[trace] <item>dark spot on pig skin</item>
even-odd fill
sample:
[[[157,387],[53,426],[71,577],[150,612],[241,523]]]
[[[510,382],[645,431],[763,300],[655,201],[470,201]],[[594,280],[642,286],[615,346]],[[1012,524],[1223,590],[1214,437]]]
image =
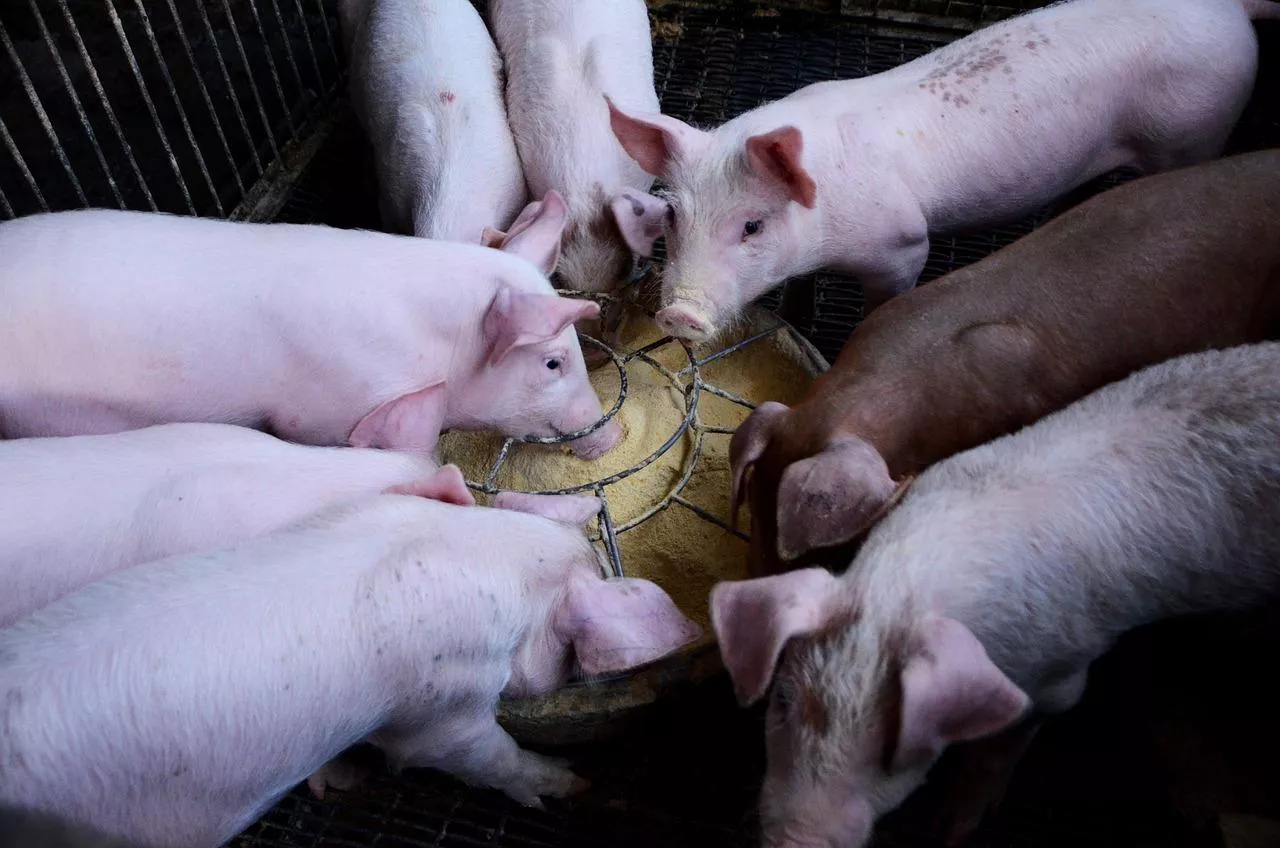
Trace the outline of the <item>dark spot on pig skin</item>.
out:
[[[433,662],[438,663],[442,661],[443,657],[443,653],[439,653],[433,656]]]
[[[187,773],[188,770],[184,767],[180,766],[173,770],[172,776],[176,778],[180,777]]]
[[[448,104],[452,103],[456,99],[456,95],[449,91],[443,91],[439,93],[439,98],[442,103]]]
[[[800,713],[801,722],[822,735],[827,731],[829,723],[828,713],[819,695],[812,691],[806,689],[801,696]]]
[[[1035,41],[1028,41],[1023,45],[1028,49],[1034,51],[1038,46]]]

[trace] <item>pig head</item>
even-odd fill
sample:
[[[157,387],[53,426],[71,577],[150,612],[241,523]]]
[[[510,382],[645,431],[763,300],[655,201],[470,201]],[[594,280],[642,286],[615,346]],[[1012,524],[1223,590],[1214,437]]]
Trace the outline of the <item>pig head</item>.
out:
[[[611,125],[622,147],[645,171],[663,179],[670,187],[663,223],[668,245],[661,308],[655,318],[666,333],[697,341],[707,340],[744,306],[787,278],[820,267],[812,217],[818,215],[817,184],[804,165],[804,138],[801,129],[788,125],[749,135],[731,131],[701,131],[677,119],[660,114],[630,115],[610,103]],[[653,242],[646,234],[655,228],[658,205],[650,201],[645,215],[617,216],[620,227],[635,251],[646,255]]]
[[[889,632],[868,621],[842,581],[821,569],[806,569],[772,577],[719,584],[711,594],[712,623],[738,698],[744,705],[758,702],[773,685],[766,727],[767,771],[760,798],[761,827],[765,848],[861,848],[869,842],[876,818],[894,808],[923,783],[930,768],[948,746],[988,737],[1016,725],[1028,712],[1031,700],[992,663],[981,643],[963,623],[930,613],[893,624]]]
[[[794,411],[776,401],[761,404],[739,427],[729,443],[732,472],[732,511],[735,525],[741,503],[747,501],[751,514],[749,569],[752,576],[766,576],[796,567],[801,557],[814,550],[847,545],[875,523],[901,492],[881,455],[871,443],[851,433],[832,432],[802,409]]]
[[[354,428],[349,442],[357,447],[430,448],[444,423],[464,429],[493,429],[513,437],[561,437],[585,431],[603,417],[600,401],[591,386],[573,323],[599,315],[597,303],[527,291],[500,284],[484,315],[481,326],[483,350],[475,369],[454,381],[437,383],[380,405]],[[502,238],[499,248],[535,265],[545,276],[555,267],[565,215],[564,202],[552,191]],[[614,420],[571,441],[574,452],[583,459],[595,459],[614,447],[621,438],[621,426]]]
[[[557,659],[567,652],[573,659],[575,676],[593,679],[647,664],[701,638],[702,630],[678,609],[669,596],[652,581],[634,578],[602,578],[598,560],[592,555],[591,566],[574,570],[559,595],[550,617],[548,632],[527,646],[505,695],[521,696],[549,690],[564,682],[565,665]],[[503,492],[494,497],[493,507],[538,515],[581,532],[588,522],[597,515],[602,505],[597,497],[573,495],[543,495]],[[595,549],[584,541],[584,548]]]

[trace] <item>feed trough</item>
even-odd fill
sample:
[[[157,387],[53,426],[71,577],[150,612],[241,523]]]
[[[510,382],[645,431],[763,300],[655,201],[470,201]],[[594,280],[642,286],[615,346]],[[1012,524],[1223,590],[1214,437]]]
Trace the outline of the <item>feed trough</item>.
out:
[[[657,702],[711,676],[722,668],[710,632],[706,598],[715,581],[746,577],[745,534],[732,525],[729,510],[728,442],[736,427],[760,401],[798,401],[810,381],[828,366],[820,353],[787,323],[766,310],[753,307],[735,329],[713,343],[694,345],[662,336],[638,307],[630,305],[615,347],[584,337],[585,346],[603,349],[610,359],[592,374],[608,413],[588,430],[553,438],[508,439],[455,431],[441,440],[440,459],[459,464],[482,500],[501,491],[596,495],[602,503],[591,536],[600,549],[602,570],[613,576],[645,577],[658,583],[704,631],[702,640],[677,654],[616,677],[576,683],[542,698],[502,703],[498,718],[518,738],[529,743],[557,745],[597,740],[616,732]],[[617,418],[623,426],[624,440],[607,455],[589,464],[570,455],[562,444]]]

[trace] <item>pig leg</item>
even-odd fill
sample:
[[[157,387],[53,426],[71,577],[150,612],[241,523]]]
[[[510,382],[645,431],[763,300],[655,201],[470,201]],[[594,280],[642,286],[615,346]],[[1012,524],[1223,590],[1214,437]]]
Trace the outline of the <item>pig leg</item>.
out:
[[[307,785],[316,799],[323,800],[327,788],[333,788],[343,792],[354,789],[364,782],[371,774],[371,769],[349,753],[345,753],[328,762],[308,778]]]
[[[450,722],[445,726],[433,725],[417,733],[400,735],[392,740],[378,739],[393,767],[417,766],[434,768],[448,773],[469,784],[499,789],[523,806],[541,808],[540,796],[565,797],[584,790],[589,784],[567,768],[564,762],[523,750],[497,723],[491,712],[466,722]]]
[[[864,316],[892,298],[909,290],[915,286],[927,262],[930,244],[928,236],[921,220],[921,228],[918,232],[909,234],[905,231],[900,231],[883,240],[880,246],[871,249],[876,255],[858,266],[856,274],[864,293]]]
[[[1032,717],[1016,726],[989,738],[973,742],[955,749],[956,761],[952,763],[953,769],[945,786],[941,822],[947,848],[961,845],[975,832],[987,813],[995,809],[1003,797],[1017,764],[1035,736],[1042,722],[1042,718]]]

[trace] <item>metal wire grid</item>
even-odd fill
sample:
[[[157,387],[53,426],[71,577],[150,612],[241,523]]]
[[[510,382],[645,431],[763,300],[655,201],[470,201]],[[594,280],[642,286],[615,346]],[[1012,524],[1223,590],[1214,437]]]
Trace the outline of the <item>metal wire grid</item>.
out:
[[[258,183],[268,183],[284,172],[315,121],[328,110],[340,76],[332,0],[6,0],[0,12],[0,218],[91,206],[233,217]]]
[[[604,352],[620,375],[618,396],[607,413],[595,423],[580,430],[552,437],[506,438],[483,482],[467,480],[469,488],[491,495],[505,490],[497,486],[497,479],[516,444],[554,445],[573,441],[599,430],[617,415],[628,396],[628,367],[633,363],[641,363],[657,372],[681,393],[685,407],[680,423],[663,444],[632,466],[594,481],[558,489],[533,491],[534,494],[558,495],[590,492],[600,499],[601,507],[598,517],[598,534],[590,540],[602,543],[613,575],[620,578],[626,574],[617,540],[617,535],[634,529],[674,504],[688,510],[700,518],[745,541],[746,534],[684,497],[682,492],[690,481],[702,453],[704,437],[709,434],[733,435],[734,429],[703,424],[697,413],[702,392],[707,392],[749,410],[756,408],[754,403],[706,381],[701,372],[702,367],[786,330],[786,326],[779,321],[775,326],[755,333],[700,358],[695,356],[690,343],[667,336],[622,355],[602,341],[580,334],[583,342]],[[693,444],[681,465],[680,476],[663,497],[642,513],[620,525],[616,523],[610,511],[607,487],[637,473],[660,459],[689,433],[693,434]],[[651,355],[666,346],[682,349],[688,363],[678,371],[671,371]],[[596,299],[605,309],[616,300],[613,296],[567,290],[566,295]],[[632,286],[643,285],[643,278]]]

